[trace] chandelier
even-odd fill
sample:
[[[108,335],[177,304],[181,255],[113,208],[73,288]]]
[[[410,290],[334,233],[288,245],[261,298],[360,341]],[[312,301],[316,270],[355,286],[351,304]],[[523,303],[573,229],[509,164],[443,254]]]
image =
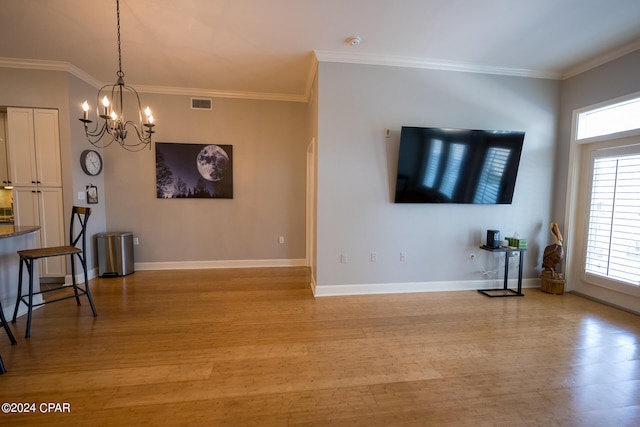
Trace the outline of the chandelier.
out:
[[[154,132],[153,116],[148,106],[143,111],[138,93],[134,88],[124,83],[124,74],[122,67],[120,33],[120,15],[119,0],[116,0],[117,16],[117,33],[118,63],[117,80],[116,84],[102,86],[96,96],[96,111],[97,121],[91,130],[89,125],[94,122],[89,119],[89,105],[86,100],[82,105],[83,117],[79,119],[83,123],[87,139],[93,145],[100,148],[106,147],[115,141],[124,148],[130,151],[138,151],[148,146],[150,149],[151,137]],[[130,105],[137,101],[137,122],[125,119],[124,103],[125,95],[132,99]],[[137,141],[126,140],[130,130],[134,130]]]

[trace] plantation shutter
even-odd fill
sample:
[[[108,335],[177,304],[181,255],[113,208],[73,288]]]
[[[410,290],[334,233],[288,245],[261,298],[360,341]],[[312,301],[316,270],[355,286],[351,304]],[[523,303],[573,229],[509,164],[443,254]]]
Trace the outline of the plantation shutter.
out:
[[[585,272],[623,282],[631,285],[640,286],[640,155],[596,157],[593,164],[593,180],[589,215]]]

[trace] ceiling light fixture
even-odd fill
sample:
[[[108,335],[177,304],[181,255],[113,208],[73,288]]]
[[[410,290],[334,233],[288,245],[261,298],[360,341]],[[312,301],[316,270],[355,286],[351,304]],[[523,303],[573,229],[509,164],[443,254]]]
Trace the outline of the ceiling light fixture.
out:
[[[153,117],[148,105],[144,111],[145,120],[143,123],[143,112],[137,91],[124,83],[124,73],[122,69],[120,33],[120,15],[119,0],[116,0],[117,18],[117,31],[118,63],[117,82],[113,85],[104,85],[98,92],[96,100],[96,117],[103,120],[100,127],[97,121],[93,129],[89,129],[89,124],[93,122],[89,118],[89,105],[86,100],[82,105],[83,117],[79,119],[84,125],[86,136],[89,142],[96,147],[103,148],[108,146],[115,141],[124,148],[130,151],[138,151],[148,146],[150,149],[151,137],[154,132]],[[124,113],[125,94],[133,95],[128,104],[133,106],[137,101],[138,115],[138,121],[126,120]],[[131,143],[125,140],[128,134],[127,128],[134,129],[138,140]],[[102,103],[102,110],[98,105]]]

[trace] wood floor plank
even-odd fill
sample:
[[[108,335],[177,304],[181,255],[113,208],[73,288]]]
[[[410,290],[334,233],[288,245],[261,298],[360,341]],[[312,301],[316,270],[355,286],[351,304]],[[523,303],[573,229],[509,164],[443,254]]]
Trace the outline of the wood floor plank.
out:
[[[640,316],[568,294],[552,295],[528,288],[524,298],[490,299],[476,292],[453,292],[313,298],[309,286],[309,271],[304,268],[265,268],[174,271],[142,271],[123,278],[95,279],[90,281],[99,316],[93,319],[88,303],[77,308],[72,300],[48,305],[34,312],[31,339],[23,339],[25,318],[11,326],[19,340],[17,347],[0,338],[0,351],[9,372],[0,377],[0,402],[69,403],[71,413],[23,413],[0,414],[0,426],[142,425],[378,426],[640,426]]]

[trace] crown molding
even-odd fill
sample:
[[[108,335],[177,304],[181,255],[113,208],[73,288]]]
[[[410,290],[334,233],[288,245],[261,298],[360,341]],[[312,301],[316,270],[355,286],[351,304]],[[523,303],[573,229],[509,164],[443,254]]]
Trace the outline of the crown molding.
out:
[[[136,85],[136,90],[140,93],[160,94],[169,95],[178,95],[202,97],[242,99],[294,102],[308,102],[305,95],[292,94],[274,93],[231,91],[224,91],[207,89],[195,88],[167,87],[162,86]]]
[[[475,64],[453,61],[424,58],[387,55],[368,54],[358,53],[349,53],[334,51],[314,51],[316,57],[319,62],[330,62],[373,65],[404,67],[474,73],[549,79],[557,80],[562,78],[562,73],[551,71],[522,69],[502,67],[486,66]]]
[[[136,90],[141,93],[191,96],[242,99],[295,102],[308,102],[308,98],[315,73],[315,64],[313,64],[308,79],[305,94],[291,94],[233,91],[224,91],[196,88],[165,87],[161,86],[136,85]],[[108,83],[101,82],[94,78],[89,74],[74,65],[67,62],[8,58],[0,57],[0,67],[9,68],[41,70],[68,72],[83,81],[98,89]]]
[[[591,59],[591,60],[584,62],[566,71],[562,76],[563,80],[570,78],[587,71],[631,53],[639,49],[640,49],[640,38],[621,47],[610,51],[604,54]]]

